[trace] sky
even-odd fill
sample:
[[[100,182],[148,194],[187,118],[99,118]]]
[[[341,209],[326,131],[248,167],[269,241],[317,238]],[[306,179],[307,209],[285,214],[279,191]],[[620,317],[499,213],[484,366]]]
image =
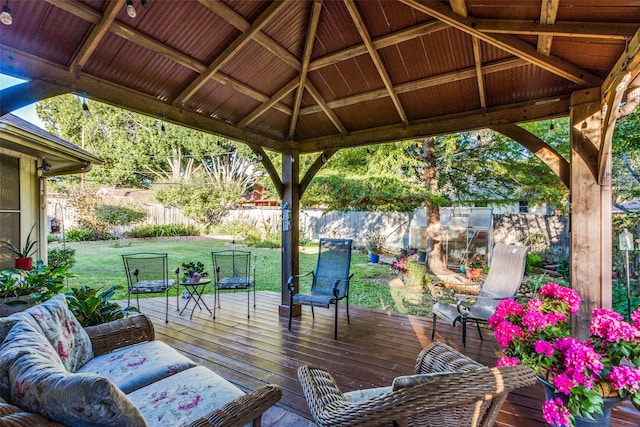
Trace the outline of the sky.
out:
[[[38,117],[35,110],[35,103],[29,105],[19,109],[11,112],[13,114],[43,129],[44,129],[44,124]],[[24,80],[19,79],[8,76],[0,73],[0,90],[7,88],[20,83],[24,82]]]

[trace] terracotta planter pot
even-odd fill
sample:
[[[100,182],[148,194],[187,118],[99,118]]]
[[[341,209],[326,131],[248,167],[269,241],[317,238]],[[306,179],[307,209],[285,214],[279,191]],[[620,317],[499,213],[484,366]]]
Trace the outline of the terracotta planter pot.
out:
[[[471,280],[475,280],[479,279],[482,272],[482,269],[469,269],[467,268],[465,272],[466,276]]]
[[[29,257],[25,258],[15,258],[15,268],[18,269],[27,270],[31,270],[33,267],[33,258]]]

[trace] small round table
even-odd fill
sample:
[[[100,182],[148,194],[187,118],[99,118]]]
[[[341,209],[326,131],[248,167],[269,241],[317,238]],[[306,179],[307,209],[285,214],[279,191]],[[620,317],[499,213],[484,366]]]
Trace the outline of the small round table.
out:
[[[202,297],[206,284],[212,283],[210,279],[201,279],[197,282],[187,282],[189,281],[180,282],[180,286],[182,286],[186,289],[189,294],[188,300],[180,313],[180,316],[184,312],[192,299],[194,301],[194,305],[191,312],[190,319],[192,319],[193,313],[196,307],[196,306],[201,309],[200,303],[212,314],[211,310],[209,308],[206,304]]]

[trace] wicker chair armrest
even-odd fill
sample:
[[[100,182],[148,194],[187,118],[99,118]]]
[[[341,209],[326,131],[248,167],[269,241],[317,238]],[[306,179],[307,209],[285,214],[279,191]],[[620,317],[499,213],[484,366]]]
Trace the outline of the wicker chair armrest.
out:
[[[64,425],[53,421],[41,415],[35,413],[27,412],[17,406],[7,403],[0,398],[0,425],[8,427],[27,427],[31,426],[58,427],[63,427]]]
[[[236,426],[243,426],[254,420],[258,421],[264,412],[276,403],[282,397],[282,390],[276,384],[270,384],[258,388],[228,403],[221,408],[211,412],[206,416],[194,421],[188,425],[191,427]],[[254,423],[254,425],[259,425],[259,423]]]
[[[306,277],[310,275],[314,276],[314,271],[313,271],[308,272],[308,273],[300,275],[293,275],[289,277],[287,284],[290,293],[293,294],[295,291],[295,285],[294,280],[297,278],[301,278]]]
[[[85,328],[91,340],[93,351],[95,356],[103,355],[116,349],[143,342],[152,341],[155,339],[155,333],[153,325],[151,321],[146,315],[140,314],[94,326],[90,326]]]

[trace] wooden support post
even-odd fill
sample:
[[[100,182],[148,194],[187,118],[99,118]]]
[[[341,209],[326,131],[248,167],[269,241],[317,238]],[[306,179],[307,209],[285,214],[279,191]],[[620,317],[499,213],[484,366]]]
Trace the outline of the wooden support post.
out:
[[[279,310],[280,316],[289,316],[289,292],[287,283],[290,276],[299,274],[299,157],[298,153],[282,154],[282,182],[284,187],[282,210],[283,218],[282,241],[281,278],[281,304]],[[301,306],[294,306],[292,316],[301,316]],[[285,224],[285,216],[289,216],[289,222]]]
[[[611,263],[612,238],[611,233],[611,197],[610,180],[611,162],[609,158],[609,183],[598,184],[598,160],[602,129],[600,117],[601,107],[601,88],[593,88],[572,93],[570,116],[571,131],[570,140],[571,147],[570,160],[571,169],[570,262],[571,286],[579,293],[582,300],[581,308],[572,325],[572,336],[583,341],[589,337],[589,324],[593,308],[611,307]]]

